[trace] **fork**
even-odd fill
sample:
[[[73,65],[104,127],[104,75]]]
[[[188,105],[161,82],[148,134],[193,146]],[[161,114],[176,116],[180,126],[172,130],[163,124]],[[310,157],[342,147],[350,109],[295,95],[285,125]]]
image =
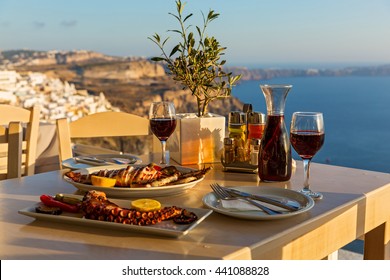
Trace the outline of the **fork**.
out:
[[[263,211],[267,214],[272,215],[281,214],[282,212],[268,208],[268,207],[248,198],[242,197],[238,197],[234,196],[229,193],[222,187],[217,184],[211,184],[210,186],[217,197],[218,198],[222,200],[244,200],[253,205],[257,207]]]

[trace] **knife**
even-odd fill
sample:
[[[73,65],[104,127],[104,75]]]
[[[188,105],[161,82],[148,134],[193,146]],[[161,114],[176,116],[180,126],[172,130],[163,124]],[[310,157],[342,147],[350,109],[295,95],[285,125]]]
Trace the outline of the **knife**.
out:
[[[78,157],[74,157],[74,159],[76,162],[89,164],[92,165],[99,165],[118,164],[133,164],[137,162],[137,158],[133,158],[129,159],[125,158],[117,158],[115,157],[103,159],[97,157],[91,156],[80,156]]]
[[[81,157],[74,157],[74,159],[76,162],[89,164],[92,165],[98,165],[113,164],[105,160],[94,157],[83,156]]]
[[[285,209],[292,211],[296,211],[300,209],[300,207],[290,204],[292,203],[286,202],[282,202],[282,201],[267,197],[248,193],[234,189],[229,188],[225,188],[225,190],[232,194],[236,196],[249,198],[251,199],[260,201],[274,205],[279,207]]]

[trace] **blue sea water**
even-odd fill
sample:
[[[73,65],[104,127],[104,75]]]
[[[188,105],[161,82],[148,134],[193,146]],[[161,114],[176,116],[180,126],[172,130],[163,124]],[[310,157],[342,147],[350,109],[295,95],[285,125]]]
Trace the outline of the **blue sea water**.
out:
[[[325,143],[321,150],[313,157],[313,162],[384,172],[390,172],[390,77],[355,77],[299,77],[279,78],[270,80],[252,81],[245,81],[233,88],[233,95],[245,103],[251,103],[256,111],[266,112],[266,107],[264,97],[260,89],[260,84],[289,84],[293,86],[287,97],[285,112],[286,125],[288,130],[292,113],[296,111],[316,111],[323,112],[325,124]],[[293,150],[293,157],[299,159],[298,155]]]

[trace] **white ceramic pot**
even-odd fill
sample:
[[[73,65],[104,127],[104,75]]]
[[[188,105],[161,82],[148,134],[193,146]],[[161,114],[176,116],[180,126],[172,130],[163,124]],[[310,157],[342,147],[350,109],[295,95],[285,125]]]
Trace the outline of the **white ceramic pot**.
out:
[[[223,147],[223,140],[225,136],[225,126],[226,120],[224,116],[213,114],[209,114],[209,116],[200,118],[195,115],[197,114],[189,113],[187,114],[177,114],[177,125],[174,133],[170,137],[167,142],[167,150],[169,150],[171,159],[182,165],[197,164],[220,162],[221,155]],[[156,151],[160,151],[160,144],[157,138],[154,136],[154,146]]]

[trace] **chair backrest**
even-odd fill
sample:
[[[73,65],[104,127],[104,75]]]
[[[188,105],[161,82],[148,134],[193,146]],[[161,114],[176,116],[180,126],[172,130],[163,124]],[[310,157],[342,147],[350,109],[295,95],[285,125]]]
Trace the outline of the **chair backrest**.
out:
[[[38,138],[40,115],[40,110],[39,106],[35,106],[29,109],[8,105],[0,104],[0,111],[0,180],[5,179],[33,175],[35,171],[36,153]]]
[[[66,118],[58,119],[57,122],[57,133],[59,145],[59,156],[60,164],[66,159],[73,157],[72,150],[72,139],[77,138],[117,137],[126,136],[137,136],[150,135],[149,124],[149,120],[145,118],[136,115],[123,112],[102,112],[89,115],[76,120],[77,121],[69,122]]]

